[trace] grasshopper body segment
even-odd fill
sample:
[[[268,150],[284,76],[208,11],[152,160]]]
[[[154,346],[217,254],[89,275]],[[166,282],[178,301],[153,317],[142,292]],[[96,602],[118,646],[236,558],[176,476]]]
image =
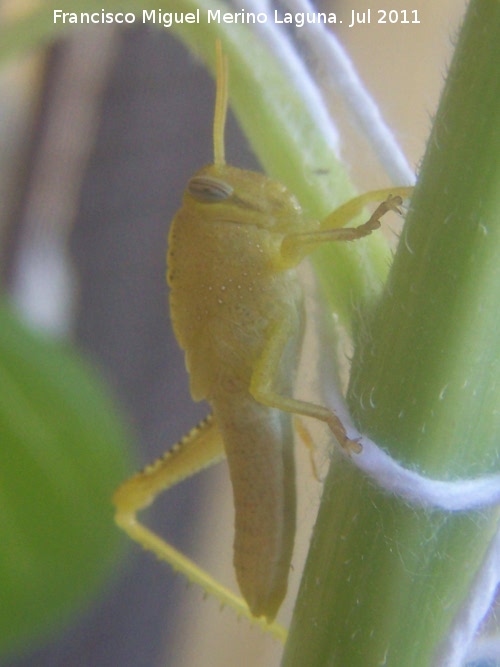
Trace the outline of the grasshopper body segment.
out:
[[[333,241],[349,241],[364,237],[380,226],[379,218],[389,210],[396,210],[411,189],[405,188],[368,193],[345,204],[320,222],[308,219],[287,187],[262,175],[226,165],[224,155],[224,125],[227,101],[227,64],[218,43],[217,92],[214,126],[214,164],[202,168],[189,180],[181,208],[172,222],[167,260],[171,315],[176,337],[184,351],[193,400],[208,400],[214,413],[162,458],[122,484],[115,493],[116,522],[135,540],[219,599],[250,618],[264,618],[270,632],[283,639],[286,631],[273,621],[286,593],[294,542],[296,505],[292,414],[302,415],[326,422],[339,444],[350,453],[361,451],[359,443],[349,439],[339,418],[326,407],[293,398],[293,389],[304,325],[303,296],[296,267],[316,246]],[[168,543],[137,521],[136,513],[150,504],[159,493],[226,456],[233,488],[235,515],[234,565],[244,601],[225,588]],[[356,227],[342,228],[372,200],[383,201],[365,224]]]
[[[291,395],[301,343],[304,317],[302,291],[294,268],[285,268],[281,255],[281,247],[286,231],[291,228],[304,230],[304,219],[299,205],[283,186],[257,174],[222,165],[207,166],[191,179],[181,209],[174,219],[169,238],[168,277],[173,326],[181,347],[185,350],[192,396],[196,400],[206,399],[210,402],[223,439],[233,487],[236,514],[235,527],[234,561],[239,585],[253,614],[273,619],[285,594],[295,531],[295,483],[291,415],[257,401],[250,392],[253,373],[263,354],[275,325],[284,321],[292,333],[283,351],[279,371],[273,379],[273,388],[280,394]]]

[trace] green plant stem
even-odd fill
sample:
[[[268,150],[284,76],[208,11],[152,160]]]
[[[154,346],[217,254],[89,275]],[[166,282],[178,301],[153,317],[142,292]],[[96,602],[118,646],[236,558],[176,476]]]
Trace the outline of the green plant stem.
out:
[[[375,311],[358,326],[358,343],[352,364],[348,401],[358,425],[396,458],[430,476],[449,479],[481,475],[499,469],[500,397],[500,126],[500,2],[473,0],[469,7],[429,142],[411,209],[384,293]],[[498,511],[490,509],[467,513],[418,510],[380,490],[348,461],[335,461],[329,474],[282,667],[340,665],[352,667],[430,667],[437,646],[462,603],[497,526]]]

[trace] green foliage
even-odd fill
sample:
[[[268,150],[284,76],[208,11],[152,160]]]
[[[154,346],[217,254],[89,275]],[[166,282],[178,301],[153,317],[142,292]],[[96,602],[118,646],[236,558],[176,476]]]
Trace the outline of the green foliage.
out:
[[[111,495],[117,484],[125,477],[128,460],[126,449],[127,439],[111,401],[94,372],[69,348],[28,330],[5,303],[0,308],[0,530],[2,538],[0,553],[0,655],[25,648],[36,638],[56,629],[70,614],[83,607],[97,592],[118,554],[119,536],[113,525]]]
[[[421,174],[421,180],[386,290],[372,317],[366,316],[359,333],[348,400],[362,428],[398,457],[436,476],[479,474],[498,467],[498,318],[499,270],[499,87],[500,3],[492,0],[472,0]],[[494,512],[455,516],[417,511],[378,490],[347,462],[331,469],[283,665],[323,666],[327,664],[425,666],[462,600],[497,523]],[[93,391],[80,381],[53,352],[35,353],[34,365],[41,373],[24,370],[5,400],[13,442],[26,441],[30,447],[5,446],[13,466],[0,486],[0,497],[6,508],[1,531],[20,586],[29,581],[21,595],[31,627],[6,619],[16,630],[15,639],[42,622],[42,608],[62,611],[84,595],[84,579],[91,570],[87,541],[97,549],[110,539],[111,512],[106,513],[112,488],[123,472],[103,445],[98,417],[81,416],[80,407],[98,411]],[[290,187],[313,216],[320,217],[354,192],[342,168],[325,145],[294,85],[275,63],[271,49],[259,42],[247,26],[213,26],[209,29],[186,25],[176,27],[179,36],[209,63],[213,63],[215,36],[220,36],[231,63],[231,102],[267,172]],[[383,278],[387,251],[378,237],[363,242],[365,253],[338,245],[323,262],[321,277],[348,327],[357,306],[373,288],[375,274]],[[0,31],[0,57],[48,41],[55,34],[50,8],[44,5],[17,26],[19,33],[10,26]],[[158,4],[108,1],[108,10],[138,11]],[[99,11],[101,4],[60,1],[59,8],[69,11]],[[92,522],[76,501],[89,502],[100,497]],[[169,11],[193,11],[197,5],[187,1],[173,0]],[[55,577],[27,575],[57,562]],[[68,373],[77,384],[78,392],[62,391]],[[19,603],[6,585],[5,610]],[[30,360],[28,352],[46,344],[34,339],[20,357]],[[324,180],[310,178],[315,166],[328,171]],[[74,526],[88,526],[86,538],[78,542]],[[59,416],[64,406],[79,416],[68,420]],[[31,409],[10,406],[17,394]],[[55,400],[57,420],[48,405],[49,387]],[[48,544],[57,544],[56,556],[44,552]],[[9,500],[18,479],[19,498]],[[50,508],[42,512],[40,499],[46,498]],[[80,545],[72,557],[62,551]],[[63,603],[50,602],[58,590]],[[105,460],[98,464],[92,459],[100,454]],[[21,439],[17,430],[24,429],[28,437]],[[118,438],[106,437],[108,447]]]

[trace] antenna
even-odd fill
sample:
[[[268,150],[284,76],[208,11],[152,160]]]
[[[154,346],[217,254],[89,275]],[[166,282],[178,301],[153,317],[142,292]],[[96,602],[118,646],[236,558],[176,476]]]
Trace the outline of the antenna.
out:
[[[214,153],[214,161],[215,165],[225,165],[224,133],[228,102],[228,63],[227,56],[223,54],[222,47],[220,39],[216,39],[216,94],[214,118],[213,131]]]

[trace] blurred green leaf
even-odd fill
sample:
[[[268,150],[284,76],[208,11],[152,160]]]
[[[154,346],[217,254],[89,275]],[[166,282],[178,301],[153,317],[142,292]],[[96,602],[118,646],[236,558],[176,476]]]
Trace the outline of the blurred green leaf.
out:
[[[101,383],[87,365],[68,347],[27,330],[5,303],[0,303],[0,530],[2,541],[0,552],[0,656],[18,650],[45,634],[56,630],[68,616],[84,607],[96,593],[117,558],[120,536],[113,526],[111,496],[114,488],[125,476],[129,461],[126,436],[115,409]]]

